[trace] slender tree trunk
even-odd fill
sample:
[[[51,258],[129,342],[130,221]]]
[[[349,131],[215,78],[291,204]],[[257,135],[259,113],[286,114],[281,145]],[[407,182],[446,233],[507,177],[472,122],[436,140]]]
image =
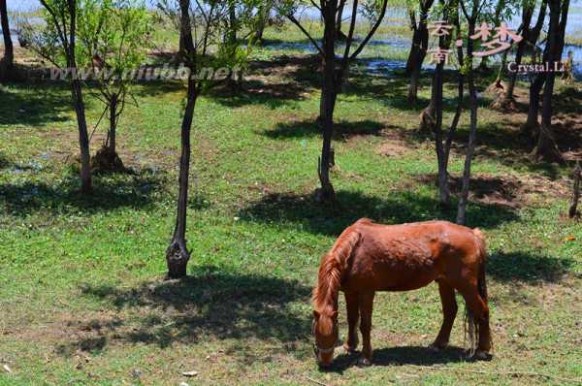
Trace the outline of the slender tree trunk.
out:
[[[0,0],[0,15],[1,27],[3,32],[4,46],[4,56],[0,63],[0,81],[5,79],[9,79],[13,76],[14,58],[14,52],[13,43],[11,37],[8,17],[6,0]]]
[[[563,162],[563,158],[556,143],[552,127],[552,122],[553,108],[552,103],[555,80],[555,72],[547,72],[542,103],[541,122],[541,126],[539,131],[537,144],[533,152],[535,157],[541,159],[551,162]],[[559,62],[562,54],[569,0],[549,0],[550,22],[547,44],[547,61],[551,64]]]
[[[477,93],[474,76],[474,72],[472,64],[473,60],[473,40],[468,39],[467,52],[467,58],[470,64],[467,77],[470,99],[470,131],[462,181],[462,188],[458,206],[457,219],[457,223],[462,225],[466,224],[466,211],[467,209],[470,185],[472,161],[476,145],[477,131],[477,124],[478,104]],[[473,35],[475,30],[476,12],[477,7],[475,4],[472,14],[474,18],[470,19],[468,25],[469,36]]]
[[[540,103],[540,93],[542,89],[546,79],[545,73],[537,74],[534,80],[530,86],[529,97],[529,107],[528,111],[527,120],[525,124],[522,128],[522,132],[532,137],[536,136],[539,129],[539,123],[538,119]]]
[[[434,100],[435,106],[435,125],[434,129],[435,139],[435,147],[437,155],[438,173],[439,202],[441,206],[446,207],[450,204],[450,197],[448,167],[449,158],[452,141],[460,116],[463,93],[463,77],[460,72],[459,87],[460,99],[459,99],[456,113],[451,126],[448,131],[445,143],[443,138],[444,134],[442,129],[443,123],[443,81],[444,62],[439,62],[436,67],[433,84],[435,96]],[[457,2],[451,1],[443,5],[443,20],[449,23],[451,15],[449,7]],[[440,49],[445,50],[449,48],[451,41],[449,37],[439,37],[439,45]],[[459,50],[459,58],[462,64],[463,56],[462,49]],[[457,27],[457,33],[460,29],[458,20],[452,20]]]
[[[573,180],[574,178],[573,190],[573,194],[571,204],[569,210],[569,217],[572,219],[578,216],[578,204],[580,199],[581,189],[582,172],[582,168],[579,161],[577,161],[576,167],[574,171]]]
[[[537,43],[541,34],[546,17],[547,11],[547,0],[542,0],[536,23],[530,32],[528,41],[531,46],[535,46]],[[536,57],[537,53],[534,48],[532,51],[532,62],[536,62]]]
[[[265,29],[269,20],[269,17],[272,5],[270,1],[266,1],[260,5],[259,5],[257,13],[257,27],[254,35],[254,39],[260,46],[263,42]]]
[[[81,84],[79,80],[72,80],[72,95],[74,107],[76,115],[79,134],[79,141],[81,157],[81,169],[80,173],[81,181],[81,192],[84,194],[89,194],[92,190],[92,183],[90,161],[89,139],[85,113],[85,107],[83,97]]]
[[[116,140],[117,118],[117,112],[118,100],[117,95],[113,95],[110,101],[110,105],[109,110],[110,116],[109,118],[110,126],[108,134],[108,149],[112,154],[116,154]]]
[[[337,9],[336,31],[336,40],[339,41],[345,41],[346,37],[344,33],[342,32],[342,28],[343,16],[346,3],[346,0],[339,0],[338,11]]]
[[[422,64],[427,54],[429,37],[428,24],[428,14],[433,4],[434,0],[426,0],[420,2],[420,12],[418,26],[415,19],[414,13],[411,13],[411,22],[413,29],[413,39],[411,48],[407,62],[406,70],[406,74],[410,76],[410,82],[408,92],[408,99],[409,103],[416,103]]]
[[[523,133],[533,138],[537,135],[539,128],[538,116],[540,103],[540,93],[543,87],[546,78],[544,72],[536,75],[530,86],[529,95],[529,109],[526,123],[521,127],[522,133]],[[547,0],[543,0],[541,4],[536,24],[531,30],[529,34],[528,44],[524,42],[525,46],[524,53],[528,46],[535,47],[538,41],[545,21],[547,6]],[[531,49],[531,55],[532,63],[537,63],[537,57],[538,53],[536,49]],[[544,53],[544,58],[547,59],[547,44]]]
[[[176,221],[172,240],[166,252],[166,256],[169,278],[180,278],[187,275],[187,264],[190,258],[190,253],[187,248],[186,233],[188,198],[191,149],[190,140],[195,108],[198,94],[195,80],[190,78],[188,82],[187,101],[181,128],[181,151],[179,177],[179,189]],[[191,70],[195,70],[195,65],[192,61],[194,60],[195,50],[189,13],[190,0],[180,0],[181,18],[181,38],[184,44],[186,56]]]
[[[81,81],[75,77],[71,82],[73,102],[76,114],[79,134],[79,139],[81,158],[81,169],[80,173],[81,179],[81,192],[88,195],[92,190],[92,180],[91,175],[89,139],[88,131],[85,112],[85,107],[83,98]],[[67,63],[69,68],[77,69],[76,54],[76,39],[77,17],[77,4],[75,0],[69,0],[68,4],[70,16],[69,46],[67,56]]]
[[[531,29],[530,25],[533,14],[534,7],[532,5],[524,7],[522,15],[522,34],[523,40],[518,43],[516,53],[515,59],[516,69],[521,64],[526,46],[530,39]],[[518,74],[516,70],[510,74],[510,78],[504,94],[504,104],[515,104],[514,93]]]
[[[228,10],[229,16],[228,29],[226,33],[226,40],[228,52],[231,60],[235,61],[237,52],[237,20],[236,9],[234,3],[231,3]],[[231,71],[228,76],[228,80],[227,81],[230,89],[234,92],[240,89],[241,85],[238,83],[238,79],[235,73]]]
[[[331,144],[333,135],[334,127],[333,117],[337,95],[336,72],[335,40],[336,36],[335,20],[337,5],[337,0],[330,0],[324,14],[323,69],[322,99],[321,104],[321,119],[323,139],[322,152],[319,162],[319,176],[321,187],[317,198],[322,201],[332,201],[335,197],[335,192],[330,179],[331,157]]]

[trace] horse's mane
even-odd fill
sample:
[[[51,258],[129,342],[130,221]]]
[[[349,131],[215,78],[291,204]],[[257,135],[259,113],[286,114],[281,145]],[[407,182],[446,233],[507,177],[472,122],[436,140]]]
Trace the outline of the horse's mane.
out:
[[[318,276],[318,282],[313,292],[313,301],[314,309],[322,315],[330,317],[336,310],[338,294],[342,279],[346,270],[349,266],[349,261],[353,251],[359,242],[361,237],[360,231],[356,225],[363,222],[372,222],[367,219],[361,219],[342,233],[332,248],[322,259]]]

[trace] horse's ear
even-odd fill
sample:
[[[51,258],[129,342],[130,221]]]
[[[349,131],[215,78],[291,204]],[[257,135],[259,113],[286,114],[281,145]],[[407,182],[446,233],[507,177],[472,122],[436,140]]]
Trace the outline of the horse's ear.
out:
[[[315,320],[319,320],[320,314],[318,311],[314,310],[313,312],[313,316]]]

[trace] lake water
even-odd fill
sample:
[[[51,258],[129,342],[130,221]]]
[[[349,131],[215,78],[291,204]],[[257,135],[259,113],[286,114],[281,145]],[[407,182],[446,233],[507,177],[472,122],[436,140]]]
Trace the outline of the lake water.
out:
[[[567,28],[567,34],[582,36],[582,6],[576,4],[571,6]],[[31,11],[40,7],[40,0],[8,0],[7,4],[9,11]],[[372,45],[385,44],[394,46],[394,48],[408,50],[409,43],[403,40],[385,36],[377,36],[371,43]],[[407,21],[407,17],[406,10],[402,8],[389,8],[387,12],[388,21],[385,23],[394,24],[396,23],[401,24]],[[569,50],[574,53],[575,71],[578,76],[582,76],[582,46],[577,46],[567,45],[564,50],[564,58]],[[301,11],[299,17],[307,19],[319,19],[318,11],[312,6]],[[376,63],[378,68],[392,68],[401,66],[394,61],[387,61],[384,63]],[[312,48],[306,44],[298,48],[297,43],[281,43],[292,45],[288,48],[294,48],[311,52]],[[154,6],[157,0],[146,0],[147,5]],[[513,26],[519,24],[518,20],[508,23]],[[13,40],[17,45],[18,39],[13,32]],[[346,10],[345,18],[350,17],[349,10]],[[280,49],[285,47],[276,47]],[[0,45],[2,43],[0,38]]]

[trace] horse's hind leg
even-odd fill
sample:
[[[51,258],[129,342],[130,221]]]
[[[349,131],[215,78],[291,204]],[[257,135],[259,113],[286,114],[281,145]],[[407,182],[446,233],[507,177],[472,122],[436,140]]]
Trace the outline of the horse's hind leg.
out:
[[[476,287],[471,286],[470,288],[464,289],[459,289],[465,300],[469,309],[472,313],[475,320],[479,328],[477,350],[475,354],[476,358],[488,358],[491,347],[491,335],[489,323],[489,309],[486,301],[480,296]]]
[[[375,293],[373,292],[366,293],[360,294],[359,298],[359,302],[361,318],[360,328],[362,335],[363,341],[362,358],[359,364],[366,365],[371,365],[372,354],[371,339],[370,337],[371,333],[372,320],[373,302]]]
[[[445,348],[449,342],[451,332],[457,312],[458,308],[455,296],[455,289],[443,280],[438,281],[440,297],[441,298],[443,317],[443,321],[439,333],[437,337],[431,346],[432,348],[439,349]]]
[[[357,328],[359,316],[359,297],[358,293],[350,292],[345,292],[346,306],[347,310],[348,328],[348,337],[346,343],[344,344],[344,348],[347,352],[351,354],[355,352],[358,345],[358,341]]]

